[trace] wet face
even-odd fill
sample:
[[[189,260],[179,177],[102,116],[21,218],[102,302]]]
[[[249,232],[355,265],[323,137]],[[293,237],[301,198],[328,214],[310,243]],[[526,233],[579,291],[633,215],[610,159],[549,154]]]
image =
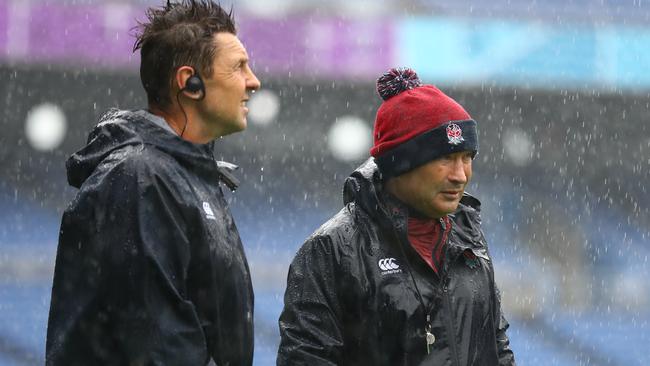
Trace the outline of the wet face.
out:
[[[213,72],[211,76],[203,78],[206,96],[197,108],[201,120],[205,123],[208,130],[217,137],[244,130],[247,124],[246,117],[248,113],[247,103],[252,91],[259,89],[260,83],[249,66],[247,52],[243,45],[237,37],[230,33],[223,32],[215,34],[214,40],[217,44],[217,51],[213,63]]]
[[[445,155],[406,173],[390,179],[387,183],[387,189],[400,200],[430,218],[440,218],[455,211],[472,174],[472,152],[466,151]]]

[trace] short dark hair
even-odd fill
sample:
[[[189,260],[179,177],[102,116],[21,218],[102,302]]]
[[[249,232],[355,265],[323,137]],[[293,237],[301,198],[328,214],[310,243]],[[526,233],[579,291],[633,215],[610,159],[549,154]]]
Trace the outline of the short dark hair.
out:
[[[149,8],[146,13],[148,21],[140,23],[134,28],[136,40],[133,49],[133,53],[140,49],[141,54],[140,75],[141,81],[146,92],[149,104],[164,108],[171,104],[170,92],[173,78],[178,68],[185,65],[194,67],[202,76],[210,77],[212,73],[212,62],[217,50],[213,35],[220,32],[236,34],[235,22],[231,10],[227,12],[219,5],[210,0],[184,0],[171,2],[168,0],[165,6],[158,8]]]

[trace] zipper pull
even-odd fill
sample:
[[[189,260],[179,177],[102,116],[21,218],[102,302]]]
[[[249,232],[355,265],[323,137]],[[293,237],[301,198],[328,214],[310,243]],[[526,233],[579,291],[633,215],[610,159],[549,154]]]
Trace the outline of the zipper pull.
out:
[[[435,336],[431,333],[430,316],[431,315],[427,315],[427,322],[425,326],[425,336],[427,347],[427,354],[430,354],[430,347],[435,341]]]

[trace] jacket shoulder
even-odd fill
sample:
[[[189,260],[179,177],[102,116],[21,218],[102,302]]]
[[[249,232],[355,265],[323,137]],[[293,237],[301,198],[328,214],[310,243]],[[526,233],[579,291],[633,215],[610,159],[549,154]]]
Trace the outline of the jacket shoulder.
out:
[[[116,169],[122,173],[135,178],[150,175],[157,175],[164,176],[166,172],[175,165],[175,161],[169,156],[146,144],[132,146],[127,146],[113,152],[102,162],[102,165],[111,169]]]
[[[324,223],[306,239],[299,252],[305,253],[312,252],[331,254],[338,260],[342,257],[356,257],[356,253],[360,244],[360,236],[364,236],[360,231],[360,226],[355,219],[353,209],[354,203],[350,203]]]
[[[93,197],[100,200],[112,200],[117,193],[122,197],[139,195],[162,182],[166,182],[165,186],[175,191],[176,184],[167,162],[155,152],[143,145],[132,145],[123,147],[114,151],[102,161],[88,178],[81,186],[75,201],[81,200],[85,197]]]
[[[348,207],[345,207],[318,228],[307,240],[307,242],[318,240],[326,239],[334,245],[339,246],[349,243],[356,230],[356,225],[353,219],[353,217]]]

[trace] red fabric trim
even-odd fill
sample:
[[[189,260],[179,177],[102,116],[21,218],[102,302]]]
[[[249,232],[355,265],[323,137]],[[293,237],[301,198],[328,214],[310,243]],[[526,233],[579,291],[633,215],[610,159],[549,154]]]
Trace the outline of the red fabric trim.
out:
[[[413,247],[428,265],[438,274],[441,267],[444,253],[444,249],[451,226],[449,218],[445,216],[443,219],[445,223],[445,228],[444,233],[439,219],[425,219],[413,217],[408,217],[408,237],[409,241]]]

